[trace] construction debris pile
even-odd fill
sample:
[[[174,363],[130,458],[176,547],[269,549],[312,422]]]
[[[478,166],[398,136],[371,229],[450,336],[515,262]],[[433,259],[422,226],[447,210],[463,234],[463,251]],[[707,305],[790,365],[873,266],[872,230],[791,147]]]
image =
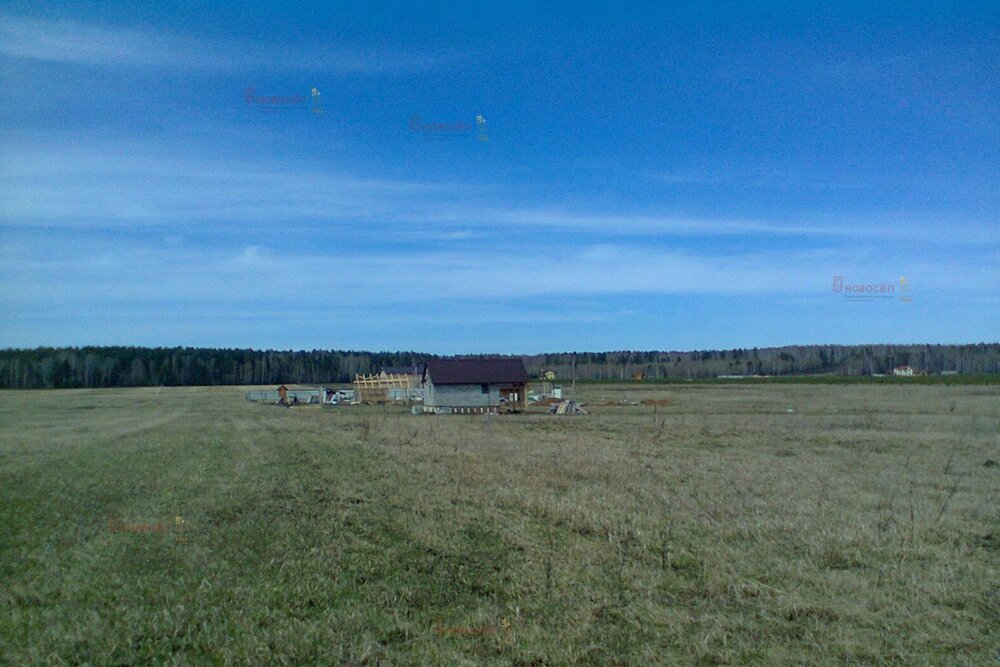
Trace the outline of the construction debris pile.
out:
[[[549,414],[564,415],[584,415],[589,413],[583,408],[584,404],[578,403],[573,399],[568,399],[551,405],[548,412]]]

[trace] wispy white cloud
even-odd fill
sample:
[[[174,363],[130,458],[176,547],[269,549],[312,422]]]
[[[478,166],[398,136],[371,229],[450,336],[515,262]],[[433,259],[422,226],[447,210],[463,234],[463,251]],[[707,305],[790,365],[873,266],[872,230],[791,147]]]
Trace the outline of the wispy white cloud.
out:
[[[912,246],[931,241],[934,249],[949,245],[966,248],[1000,243],[1000,228],[969,224],[947,218],[897,214],[866,219],[819,217],[813,220],[762,220],[647,212],[587,210],[587,201],[576,202],[572,208],[556,205],[534,206],[516,185],[480,185],[453,180],[379,178],[354,167],[327,168],[231,155],[225,159],[148,142],[79,143],[72,148],[54,140],[37,139],[29,144],[11,143],[0,161],[0,229],[124,229],[196,237],[207,224],[213,233],[258,239],[267,230],[282,233],[364,234],[366,238],[407,244],[417,248],[468,246],[487,240],[498,247],[527,247],[549,232],[558,234],[563,248],[576,248],[602,239],[636,247],[652,237],[660,241],[714,238],[734,243],[743,238],[782,240],[804,250],[826,248]]]
[[[222,158],[147,142],[78,142],[74,147],[41,137],[29,143],[11,142],[0,160],[0,227],[27,228],[145,229],[168,228],[175,234],[211,223],[215,232],[270,228],[303,230],[320,227],[329,232],[331,221],[344,231],[362,223],[385,240],[464,243],[512,229],[525,233],[564,232],[563,244],[578,245],[572,234],[613,239],[649,237],[687,239],[710,237],[788,238],[805,248],[834,244],[880,243],[909,244],[931,241],[937,246],[1000,243],[1000,230],[939,216],[895,214],[868,217],[767,220],[734,217],[681,215],[671,212],[588,210],[585,200],[566,205],[533,205],[517,185],[482,185],[453,180],[379,178],[350,166],[324,168],[239,155]]]
[[[74,148],[38,140],[33,146],[12,147],[0,161],[0,226],[115,228],[196,227],[207,222],[242,224],[264,221],[279,226],[329,220],[384,218],[410,211],[413,201],[445,200],[467,195],[473,188],[457,183],[389,179],[350,174],[342,170],[327,170],[268,162],[256,162],[235,157],[226,160],[182,153],[143,144],[102,143],[99,148],[78,145]]]
[[[283,45],[252,43],[237,40],[221,41],[174,34],[167,30],[100,25],[73,20],[55,20],[0,14],[0,53],[12,58],[96,66],[148,68],[225,72],[234,70],[283,71],[321,70],[332,74],[414,72],[439,67],[455,60],[455,56],[373,48],[366,49],[324,44]]]
[[[482,215],[489,222],[501,225],[539,226],[578,230],[603,231],[610,234],[631,234],[702,235],[771,234],[804,235],[830,234],[836,232],[832,228],[794,224],[780,224],[755,220],[667,215],[575,212],[557,208],[518,208],[487,211]]]
[[[591,212],[554,207],[511,207],[476,203],[475,207],[467,204],[449,205],[445,204],[404,214],[402,219],[424,223],[466,225],[473,223],[490,228],[547,229],[622,237],[643,236],[690,238],[709,236],[720,237],[736,237],[740,236],[797,238],[803,243],[824,241],[853,242],[863,240],[900,243],[932,241],[938,244],[973,244],[1000,243],[1000,228],[986,228],[961,221],[918,213],[869,216],[859,220],[859,216],[842,217],[818,216],[814,219],[765,220],[719,216],[715,217],[672,214]],[[948,235],[941,237],[941,224],[949,225]]]
[[[861,190],[871,186],[871,182],[858,177],[833,176],[825,173],[822,177],[809,177],[808,175],[790,170],[782,171],[775,169],[745,171],[741,173],[731,169],[723,171],[696,170],[688,171],[641,171],[636,174],[656,183],[663,183],[675,186],[691,186],[739,189],[753,188],[757,189],[774,188],[801,188],[838,191],[843,190]]]
[[[466,352],[499,345],[523,352],[524,337],[504,343],[501,335],[487,342],[476,328],[491,323],[574,324],[581,332],[635,320],[621,311],[633,306],[650,325],[649,305],[677,297],[706,297],[745,311],[748,303],[768,304],[772,318],[780,304],[814,313],[819,322],[842,303],[831,290],[833,275],[844,275],[847,282],[895,283],[901,274],[908,278],[920,314],[933,302],[956,312],[993,313],[1000,302],[1000,266],[993,251],[981,253],[975,263],[966,255],[940,253],[936,258],[915,250],[887,255],[873,250],[850,254],[801,247],[768,253],[722,252],[716,246],[683,251],[646,247],[623,240],[513,248],[500,242],[449,249],[372,250],[321,244],[295,248],[281,235],[221,245],[171,234],[171,239],[50,233],[42,231],[0,238],[0,344],[114,342],[166,344],[195,340],[208,345],[297,345],[296,334],[307,344],[409,347],[438,350],[427,327],[463,331],[478,343],[463,343]],[[532,349],[546,349],[549,339],[542,335]]]
[[[960,260],[932,260],[915,255],[898,256],[891,264],[874,254],[848,259],[830,252],[792,250],[768,254],[663,251],[619,244],[594,244],[545,252],[514,252],[504,248],[476,248],[459,251],[422,251],[409,253],[288,250],[260,243],[225,249],[184,245],[174,246],[106,241],[64,242],[49,239],[0,245],[0,302],[12,311],[35,304],[110,303],[198,303],[240,308],[252,304],[295,303],[335,309],[376,304],[461,303],[490,294],[512,303],[525,298],[574,295],[601,296],[626,295],[804,295],[828,292],[834,274],[856,281],[894,282],[903,273],[921,290],[971,289],[987,293],[1000,291],[1000,270],[994,266],[965,267]]]
[[[199,55],[198,42],[188,38],[153,34],[128,28],[97,26],[70,20],[55,21],[0,14],[0,51],[6,56],[54,62],[143,66],[191,66],[207,63],[203,53]]]

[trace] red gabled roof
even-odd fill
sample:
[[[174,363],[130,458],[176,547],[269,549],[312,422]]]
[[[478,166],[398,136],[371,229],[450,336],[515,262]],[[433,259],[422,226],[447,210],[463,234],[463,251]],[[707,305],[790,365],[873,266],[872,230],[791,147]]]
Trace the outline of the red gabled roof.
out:
[[[521,358],[432,358],[426,360],[426,368],[423,376],[425,380],[429,378],[435,384],[441,385],[452,384],[527,383],[528,374]]]

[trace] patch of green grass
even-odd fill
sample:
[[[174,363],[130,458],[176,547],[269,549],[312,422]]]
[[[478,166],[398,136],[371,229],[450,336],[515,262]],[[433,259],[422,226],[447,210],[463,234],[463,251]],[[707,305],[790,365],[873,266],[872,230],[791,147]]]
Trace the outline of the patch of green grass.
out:
[[[648,378],[641,381],[625,379],[576,380],[579,385],[618,385],[635,386],[665,384],[678,384],[685,385],[696,384],[723,385],[738,384],[816,384],[822,385],[867,384],[904,386],[909,385],[1000,385],[1000,374],[965,374],[947,375],[935,374],[907,376],[871,376],[824,374],[792,374],[784,375],[750,376],[739,378],[704,377],[692,378],[673,377],[667,378]]]
[[[592,412],[587,416],[410,416],[401,407],[284,408],[246,403],[237,387],[3,393],[0,420],[0,661],[12,664],[494,664],[499,665],[798,664],[986,664],[1000,657],[1000,579],[996,570],[1000,473],[1000,416],[993,387],[724,385],[631,387],[626,398],[670,399],[659,406],[603,405],[621,398],[623,387],[586,385],[578,390]]]

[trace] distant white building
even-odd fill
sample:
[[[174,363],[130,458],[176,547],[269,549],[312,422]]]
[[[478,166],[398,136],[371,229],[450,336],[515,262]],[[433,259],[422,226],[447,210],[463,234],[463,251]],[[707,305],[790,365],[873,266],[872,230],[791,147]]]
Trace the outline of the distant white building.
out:
[[[914,372],[911,366],[907,365],[900,365],[895,367],[893,371],[893,375],[898,376],[913,376]]]

